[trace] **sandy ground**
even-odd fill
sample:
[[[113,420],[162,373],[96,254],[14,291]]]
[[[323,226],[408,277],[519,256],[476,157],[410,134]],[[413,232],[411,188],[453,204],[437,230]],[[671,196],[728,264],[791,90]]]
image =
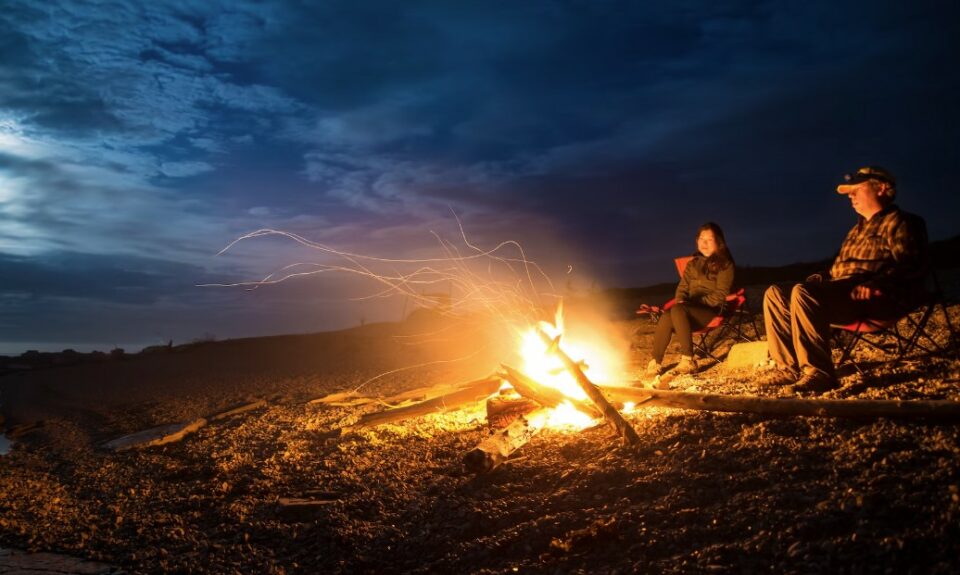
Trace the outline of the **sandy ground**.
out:
[[[506,342],[481,329],[436,330],[437,325],[370,325],[346,332],[208,343],[164,354],[8,376],[0,379],[0,405],[9,425],[41,421],[0,460],[0,547],[60,552],[117,565],[132,573],[468,573],[758,572],[793,573],[954,573],[960,570],[960,425],[914,421],[785,418],[661,409],[643,409],[627,416],[643,440],[639,449],[622,449],[603,426],[579,432],[544,431],[494,472],[478,477],[463,470],[462,455],[489,434],[481,407],[355,431],[332,441],[327,433],[380,406],[332,407],[307,403],[310,399],[355,387],[385,371],[423,364],[367,383],[361,391],[381,396],[420,386],[465,381],[490,373],[509,352]],[[960,399],[960,360],[922,356],[892,367],[868,351],[859,356],[866,373],[845,370],[842,387],[828,397]],[[160,424],[189,420],[261,397],[268,407],[211,424],[177,444],[115,453],[98,448],[104,441]],[[708,366],[701,374],[672,381],[678,389],[777,396],[779,388],[758,386],[753,368],[730,373]],[[640,321],[618,325],[625,334],[639,328],[635,368],[647,363],[652,326]],[[301,497],[322,503],[294,516],[277,506],[280,497]]]

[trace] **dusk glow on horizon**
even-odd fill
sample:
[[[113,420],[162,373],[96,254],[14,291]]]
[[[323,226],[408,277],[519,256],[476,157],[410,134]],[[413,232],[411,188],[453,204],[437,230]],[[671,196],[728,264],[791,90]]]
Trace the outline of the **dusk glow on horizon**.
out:
[[[575,288],[640,286],[674,279],[673,257],[693,251],[696,228],[707,220],[721,224],[738,265],[776,265],[830,258],[856,217],[846,200],[834,192],[844,173],[870,163],[885,166],[898,176],[898,205],[925,218],[932,241],[956,236],[960,202],[953,179],[960,163],[960,4],[953,2],[784,2],[584,3],[203,1],[93,2],[9,0],[0,17],[0,354],[56,346],[90,349],[327,330],[401,318],[409,303],[401,298],[354,300],[376,289],[357,278],[328,273],[253,290],[197,286],[258,280],[294,262],[316,260],[317,253],[283,237],[256,238],[216,255],[234,240],[257,229],[283,230],[343,251],[387,258],[442,257],[442,241],[458,242],[461,229],[482,250],[513,239],[559,283]]]

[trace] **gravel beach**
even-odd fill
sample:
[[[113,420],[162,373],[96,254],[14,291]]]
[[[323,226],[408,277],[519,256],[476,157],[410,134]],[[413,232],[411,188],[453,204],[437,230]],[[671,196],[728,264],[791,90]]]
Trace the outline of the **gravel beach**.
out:
[[[604,425],[579,432],[543,431],[494,472],[478,476],[465,472],[461,456],[489,434],[482,405],[346,433],[333,440],[328,434],[383,406],[318,405],[309,400],[359,387],[362,394],[383,397],[416,387],[457,383],[490,374],[510,350],[482,328],[381,324],[334,333],[201,343],[119,360],[7,375],[0,379],[0,400],[8,429],[24,429],[0,464],[0,547],[61,553],[106,563],[132,573],[632,573],[770,572],[775,573],[956,573],[960,565],[960,424],[911,420],[781,417],[658,408],[640,409],[626,416],[642,440],[639,449],[621,448]],[[960,399],[960,360],[920,356],[892,366],[866,349],[857,356],[865,373],[844,369],[841,388],[826,395],[832,398]],[[102,449],[103,442],[155,426],[201,418],[256,399],[265,401],[262,407],[209,423],[176,444],[116,452]],[[674,389],[715,393],[777,396],[779,388],[757,385],[755,369],[727,370],[707,365],[700,374],[673,379]],[[637,370],[648,360],[652,325],[639,320],[617,326],[625,333],[636,332],[632,366]]]

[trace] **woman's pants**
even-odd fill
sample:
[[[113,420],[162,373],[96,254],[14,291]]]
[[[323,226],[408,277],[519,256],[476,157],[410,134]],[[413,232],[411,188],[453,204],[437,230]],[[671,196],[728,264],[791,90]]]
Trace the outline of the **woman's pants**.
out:
[[[676,332],[682,355],[693,356],[692,331],[703,328],[718,314],[717,310],[700,304],[686,302],[675,304],[661,316],[654,333],[653,358],[661,364],[672,334]]]

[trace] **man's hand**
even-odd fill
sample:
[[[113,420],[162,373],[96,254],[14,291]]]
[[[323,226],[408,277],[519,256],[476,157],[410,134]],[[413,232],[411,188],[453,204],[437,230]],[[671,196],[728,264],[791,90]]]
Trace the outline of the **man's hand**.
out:
[[[854,300],[868,300],[881,294],[880,290],[877,289],[870,286],[861,284],[856,286],[851,290],[850,297]]]

